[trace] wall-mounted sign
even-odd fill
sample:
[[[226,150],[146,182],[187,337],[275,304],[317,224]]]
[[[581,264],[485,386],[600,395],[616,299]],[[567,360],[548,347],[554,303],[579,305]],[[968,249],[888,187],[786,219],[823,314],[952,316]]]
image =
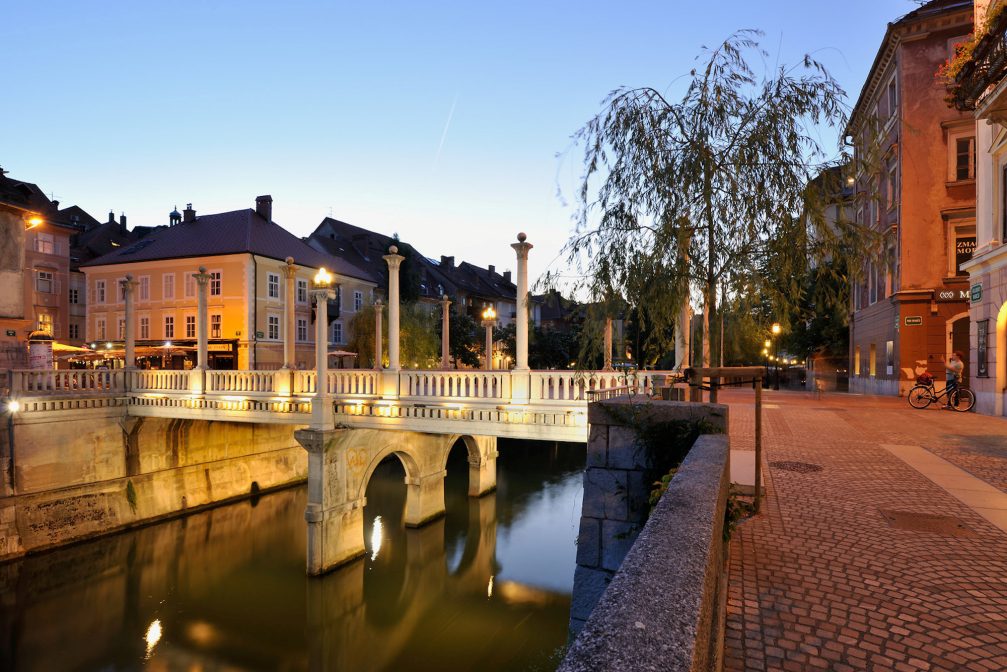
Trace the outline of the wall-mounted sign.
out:
[[[970,292],[966,289],[954,289],[956,290],[945,289],[945,290],[936,290],[936,302],[955,302],[964,301],[966,302],[970,300]]]
[[[982,299],[982,286],[981,282],[971,286],[970,295],[970,299],[972,303],[979,303]]]
[[[976,321],[976,337],[977,357],[976,368],[978,377],[988,377],[988,357],[987,352],[988,326],[989,320]]]
[[[961,237],[956,240],[955,251],[955,268],[959,269],[961,265],[971,259],[976,248],[976,236]],[[959,276],[965,272],[958,272]]]
[[[263,338],[264,336],[264,332],[262,331],[256,331],[255,334],[256,338]]]
[[[12,329],[6,329],[6,333],[5,331],[7,337],[15,337],[16,335],[16,330]]]
[[[917,326],[922,325],[923,321],[922,316],[905,316],[905,322],[906,326]]]

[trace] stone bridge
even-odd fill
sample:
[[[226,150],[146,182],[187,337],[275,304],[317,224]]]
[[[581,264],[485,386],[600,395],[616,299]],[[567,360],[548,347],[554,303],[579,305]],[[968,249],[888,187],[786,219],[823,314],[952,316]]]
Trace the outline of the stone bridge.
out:
[[[407,491],[405,523],[416,528],[444,514],[443,484],[448,453],[460,439],[468,451],[470,496],[478,497],[495,489],[498,437],[584,443],[587,438],[587,404],[590,399],[621,394],[651,394],[666,373],[460,370],[324,370],[321,379],[315,371],[282,369],[274,371],[152,370],[20,370],[7,372],[10,426],[80,420],[111,413],[121,417],[127,448],[144,418],[158,418],[181,422],[244,423],[291,426],[297,440],[308,451],[307,573],[320,574],[364,553],[363,518],[366,486],[378,462],[393,454],[403,463]]]

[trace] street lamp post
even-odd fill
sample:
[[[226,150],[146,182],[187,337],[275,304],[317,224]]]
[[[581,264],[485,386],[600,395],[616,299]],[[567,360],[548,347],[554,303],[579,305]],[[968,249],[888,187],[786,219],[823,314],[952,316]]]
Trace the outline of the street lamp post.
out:
[[[779,323],[773,323],[771,327],[771,332],[773,336],[775,368],[774,390],[779,390],[779,362],[778,353],[779,349],[778,344],[778,338],[783,329]]]
[[[486,330],[485,355],[484,370],[492,370],[493,366],[492,362],[493,330],[496,319],[496,313],[491,304],[482,312],[483,324]]]
[[[764,341],[764,347],[762,353],[764,357],[766,372],[766,384],[768,387],[769,383],[770,372],[769,369],[769,360],[770,350],[772,346],[772,342],[769,338]]]
[[[332,276],[327,272],[325,268],[321,268],[315,276],[311,296],[316,305],[316,393],[313,399],[311,428],[316,430],[331,429],[333,425],[333,411],[328,399],[327,388],[328,346],[328,318],[327,313],[328,301],[334,298],[334,292],[331,287]]]

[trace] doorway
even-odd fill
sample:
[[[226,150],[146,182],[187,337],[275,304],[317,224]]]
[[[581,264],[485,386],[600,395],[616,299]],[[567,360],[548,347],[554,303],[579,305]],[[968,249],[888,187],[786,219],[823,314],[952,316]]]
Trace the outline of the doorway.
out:
[[[951,334],[951,351],[959,351],[963,354],[962,386],[969,387],[970,380],[970,370],[969,366],[970,354],[970,320],[967,312],[960,317],[957,316],[952,323]]]

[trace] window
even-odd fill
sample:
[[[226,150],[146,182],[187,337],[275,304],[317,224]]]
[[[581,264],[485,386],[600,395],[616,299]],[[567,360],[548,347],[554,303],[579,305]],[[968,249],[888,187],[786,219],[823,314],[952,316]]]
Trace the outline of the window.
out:
[[[115,284],[117,289],[116,295],[117,299],[117,302],[121,303],[125,301],[126,291],[125,282],[126,278],[118,278]]]
[[[53,234],[40,232],[36,234],[36,243],[35,248],[37,252],[51,255],[55,253],[55,244]]]
[[[280,320],[278,316],[269,314],[267,324],[267,338],[271,340],[279,340],[280,336]]]
[[[873,262],[869,262],[868,267],[869,300],[869,305],[872,305],[877,302],[878,298],[877,289],[878,291],[877,280],[876,266]]]
[[[164,338],[169,339],[174,338],[174,316],[164,316]]]
[[[196,283],[193,272],[186,272],[184,275],[184,294],[186,298],[193,298],[196,294]]]
[[[888,376],[893,375],[894,371],[894,342],[890,340],[886,342],[886,372]]]
[[[97,340],[106,340],[106,321],[104,317],[100,317],[96,319],[96,327],[95,331]]]
[[[955,171],[954,176],[956,181],[960,181],[974,179],[975,175],[975,137],[962,137],[955,140]]]
[[[118,318],[117,323],[117,338],[121,340],[125,338],[125,327],[126,323],[124,318]]]
[[[334,343],[339,344],[343,343],[343,326],[341,321],[335,321],[332,325],[332,331],[331,329],[332,337],[331,342]]]
[[[80,338],[80,331],[79,324],[75,323],[68,324],[68,336],[70,339],[79,340]]]
[[[53,324],[51,315],[47,313],[39,313],[37,324],[37,329],[49,335],[53,335]]]
[[[308,300],[308,293],[307,280],[299,279],[298,278],[296,286],[296,299],[297,303],[305,304]]]
[[[887,263],[878,263],[875,268],[876,272],[875,283],[877,296],[875,300],[880,301],[886,298],[887,270]]]
[[[210,274],[210,281],[209,294],[212,296],[220,296],[222,289],[222,271],[212,271]]]
[[[185,327],[185,338],[196,338],[196,317],[193,315],[187,315],[184,317]]]
[[[140,327],[139,332],[139,338],[145,340],[150,338],[150,318],[145,316],[139,318],[139,323]]]
[[[358,312],[362,309],[363,303],[363,293],[360,291],[354,291],[354,311]]]
[[[173,300],[175,296],[175,290],[174,292],[175,282],[174,284],[175,274],[165,274],[163,277],[163,283],[162,287],[163,291],[162,296],[162,300]]]
[[[71,288],[69,291],[69,302],[71,305],[75,305],[79,304],[79,289],[75,288]]]
[[[895,78],[893,77],[888,85],[887,92],[889,115],[889,117],[894,117],[897,113],[897,95]]]
[[[210,314],[210,338],[219,339],[222,337],[222,316],[219,314]]]
[[[976,229],[974,223],[970,220],[962,220],[961,223],[948,223],[948,260],[949,264],[948,273],[950,277],[956,276],[963,277],[968,276],[968,272],[961,269],[961,265],[971,259],[976,248]]]
[[[872,377],[876,377],[876,345],[873,343],[871,343],[869,349],[869,375]]]
[[[267,294],[268,298],[279,298],[280,294],[279,285],[280,278],[278,274],[269,273],[267,276]]]
[[[308,323],[306,319],[302,318],[297,318],[297,341],[302,342],[306,342],[308,339]]]
[[[53,273],[50,271],[37,271],[36,280],[36,290],[41,293],[54,293],[54,284]]]
[[[150,276],[143,276],[139,278],[138,285],[138,300],[145,302],[150,300]]]
[[[861,350],[860,346],[856,346],[854,356],[854,375],[859,376],[861,375]]]

